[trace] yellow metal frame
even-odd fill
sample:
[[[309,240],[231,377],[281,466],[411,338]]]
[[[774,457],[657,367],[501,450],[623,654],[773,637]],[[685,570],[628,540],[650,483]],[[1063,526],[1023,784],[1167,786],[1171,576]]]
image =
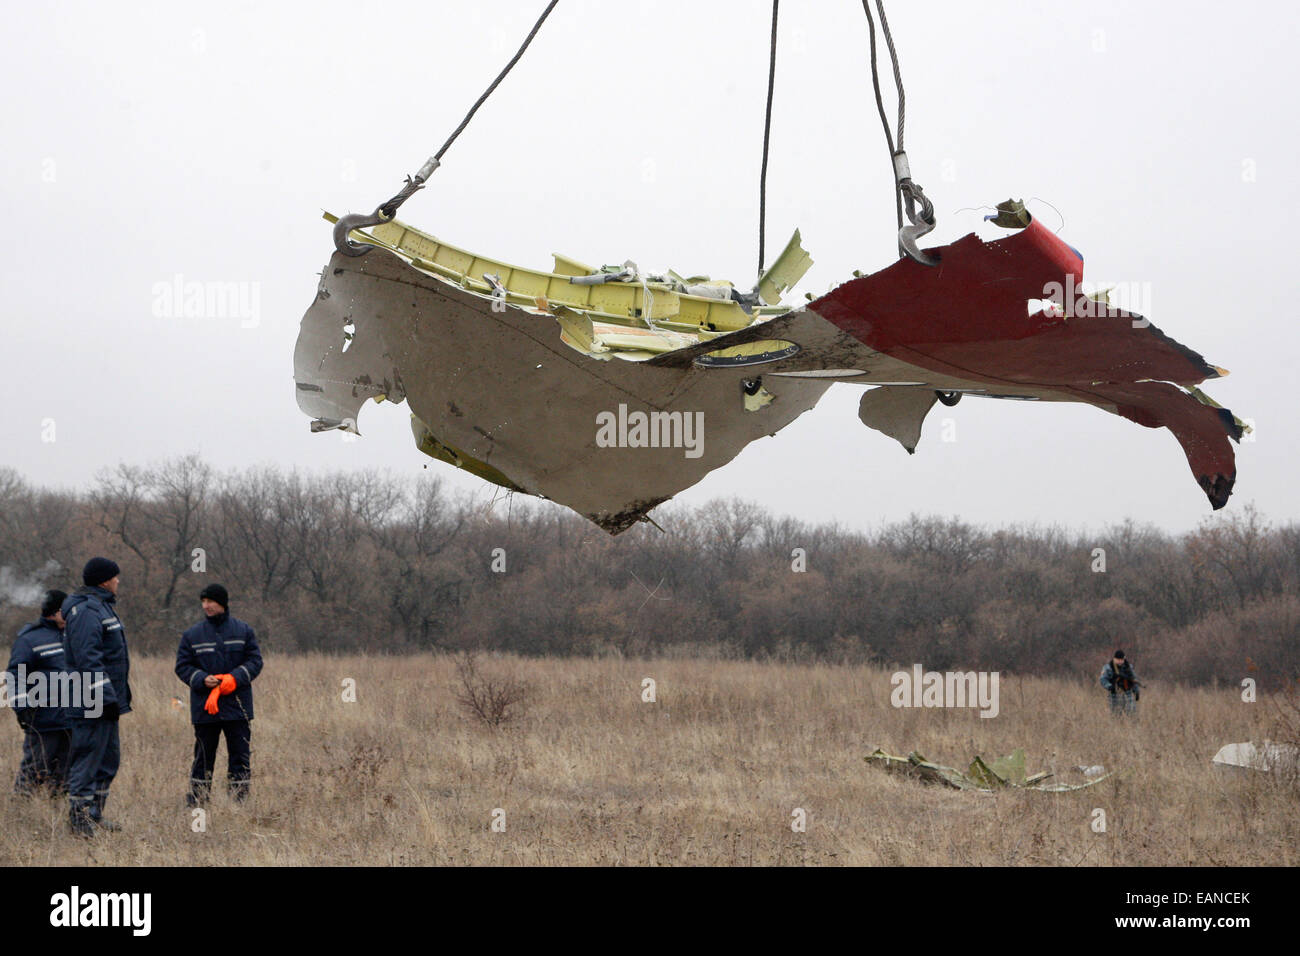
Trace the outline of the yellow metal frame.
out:
[[[747,314],[737,302],[675,291],[671,285],[659,282],[609,282],[596,285],[573,284],[570,277],[591,275],[598,270],[569,257],[554,253],[554,272],[524,268],[457,247],[397,220],[372,227],[369,233],[353,231],[352,239],[394,251],[416,268],[482,295],[493,296],[495,287],[482,276],[492,275],[505,291],[505,301],[518,306],[541,309],[558,319],[565,344],[595,358],[643,359],[714,338],[790,310],[777,304],[781,295],[805,274],[813,261],[802,248],[798,230],[760,281],[759,294],[766,304]],[[326,212],[323,218],[334,223],[339,218]]]

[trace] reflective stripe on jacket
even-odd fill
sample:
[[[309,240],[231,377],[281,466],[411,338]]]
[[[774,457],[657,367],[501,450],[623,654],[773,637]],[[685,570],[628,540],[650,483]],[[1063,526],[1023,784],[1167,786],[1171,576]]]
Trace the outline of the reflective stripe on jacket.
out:
[[[208,617],[183,632],[177,654],[175,672],[191,689],[190,706],[192,723],[253,719],[253,696],[251,684],[262,669],[262,658],[254,630],[244,622],[227,614],[220,614],[217,622]],[[229,673],[236,680],[236,691],[219,697],[219,709],[216,715],[206,713],[204,706],[211,691],[204,683],[206,676]]]
[[[121,715],[131,711],[131,690],[129,684],[129,655],[124,626],[116,614],[114,594],[101,586],[82,587],[64,601],[62,612],[65,622],[63,643],[66,669],[83,675],[83,691],[106,705],[116,705]]]
[[[42,732],[70,729],[69,712],[63,706],[55,706],[56,682],[50,679],[65,671],[65,654],[62,641],[63,633],[53,620],[43,618],[26,626],[18,633],[7,668],[10,677],[9,684],[13,694],[11,702],[20,723],[31,730]],[[44,676],[33,679],[38,672]]]

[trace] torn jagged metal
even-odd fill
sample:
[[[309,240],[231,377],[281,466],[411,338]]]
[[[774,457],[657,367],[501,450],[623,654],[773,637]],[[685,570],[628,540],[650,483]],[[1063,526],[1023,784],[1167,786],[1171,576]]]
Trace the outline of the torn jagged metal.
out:
[[[757,291],[763,302],[769,305],[778,305],[784,293],[790,290],[807,272],[813,263],[808,253],[802,248],[800,232],[796,229],[791,239],[772,265],[765,269],[757,284]]]
[[[1001,227],[1018,229],[1028,226],[1032,218],[1021,200],[1009,199],[996,205],[997,214],[986,216],[985,219]]]
[[[379,248],[365,258],[335,254],[323,271],[317,298],[304,316],[294,358],[298,404],[316,422],[343,422],[353,432],[361,405],[370,397],[409,402],[419,449],[499,485],[562,503],[614,534],[626,529],[652,509],[735,457],[748,443],[774,433],[815,405],[831,382],[783,380],[762,390],[757,411],[747,410],[742,382],[754,376],[747,368],[662,367],[650,361],[684,342],[699,344],[717,336],[709,326],[735,326],[756,321],[734,302],[674,291],[610,282],[592,286],[571,285],[563,275],[531,272],[466,253],[393,223],[374,229],[396,245],[357,234]],[[585,350],[598,343],[625,361],[602,361]],[[496,277],[507,295],[473,275]],[[654,314],[658,331],[643,320]],[[601,325],[617,329],[602,336]]]
[[[859,404],[859,418],[866,425],[898,441],[912,455],[919,441],[924,419],[939,397],[936,390],[912,387],[884,386],[864,391]]]
[[[942,268],[929,268],[904,259],[877,273],[848,282],[807,306],[873,352],[901,363],[900,376],[951,391],[941,378],[963,379],[967,384],[954,390],[991,397],[1081,402],[1149,427],[1167,427],[1182,446],[1196,480],[1215,509],[1225,505],[1237,477],[1231,441],[1240,440],[1242,427],[1228,410],[1209,406],[1189,389],[1223,373],[1197,353],[1168,337],[1143,317],[1081,295],[1056,309],[1026,313],[1026,303],[1078,288],[1084,274],[1082,257],[1034,219],[1016,234],[987,244],[972,234],[937,250]]]
[[[673,273],[644,274],[632,262],[597,268],[557,253],[553,273],[516,266],[458,248],[395,220],[351,237],[376,248],[363,258],[335,254],[323,271],[315,301],[304,316],[295,352],[297,403],[313,419],[312,430],[357,430],[357,413],[366,399],[410,402],[417,445],[429,455],[505,487],[558,501],[615,534],[732,459],[750,442],[774,434],[816,403],[835,382],[876,386],[861,398],[858,418],[915,452],[925,419],[937,399],[949,407],[964,396],[1089,404],[1147,427],[1167,427],[1180,443],[1199,485],[1215,509],[1231,494],[1237,473],[1232,445],[1248,426],[1195,387],[1222,370],[1133,313],[1112,307],[1106,293],[1062,294],[1082,283],[1083,258],[1024,211],[1023,203],[1000,204],[995,223],[1017,229],[1013,235],[988,243],[973,234],[930,251],[942,264],[932,268],[906,258],[872,274],[856,277],[797,309],[764,304],[729,283]],[[811,263],[797,233],[756,285],[763,302],[771,302],[798,281]]]
[[[454,466],[492,483],[511,491],[524,491],[496,468],[438,440],[424,423],[417,416],[411,415],[411,425],[418,449],[426,455]]]
[[[1081,784],[1050,784],[1046,782],[1053,775],[1045,770],[1029,776],[1025,769],[1024,749],[1019,747],[1004,757],[987,760],[976,754],[966,772],[926,760],[917,750],[904,757],[890,754],[878,748],[864,758],[867,764],[926,783],[945,785],[955,789],[988,792],[1010,789],[1025,789],[1046,792],[1069,792],[1093,786],[1113,776],[1116,771],[1102,775]]]

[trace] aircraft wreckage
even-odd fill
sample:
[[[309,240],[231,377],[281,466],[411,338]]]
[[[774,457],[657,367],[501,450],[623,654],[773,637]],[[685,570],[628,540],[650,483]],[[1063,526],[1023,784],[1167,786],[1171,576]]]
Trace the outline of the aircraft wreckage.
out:
[[[870,386],[860,400],[859,419],[914,452],[927,414],[937,402],[952,406],[965,396],[1088,404],[1146,427],[1169,429],[1182,446],[1193,475],[1216,510],[1226,504],[1237,476],[1232,445],[1245,426],[1196,387],[1225,373],[1136,314],[1112,307],[1105,294],[1082,295],[1083,257],[1011,200],[988,219],[1013,233],[990,243],[972,235],[922,251],[916,241],[934,228],[933,206],[910,176],[902,143],[901,109],[896,145],[881,107],[898,196],[900,260],[874,274],[858,276],[795,308],[780,302],[812,265],[797,233],[749,291],[704,277],[641,271],[633,262],[596,268],[557,254],[551,272],[522,268],[455,247],[397,220],[396,209],[425,183],[456,136],[517,60],[553,7],[553,1],[514,58],[444,145],[396,195],[369,215],[333,216],[336,251],[323,271],[315,300],[304,316],[295,350],[296,399],[316,430],[354,431],[365,401],[409,402],[416,446],[428,455],[506,488],[559,502],[616,535],[733,458],[753,440],[774,434],[814,406],[836,381]],[[870,25],[875,76],[875,25],[865,4]],[[760,199],[760,260],[762,264],[763,206]]]
[[[362,258],[335,253],[323,272],[316,299],[303,318],[294,358],[298,403],[317,429],[355,430],[365,400],[409,402],[417,447],[427,454],[509,489],[558,501],[615,534],[729,461],[754,439],[775,433],[815,405],[834,381],[869,385],[858,406],[861,421],[914,451],[927,413],[938,402],[953,404],[963,396],[1084,403],[1175,435],[1213,508],[1225,505],[1235,480],[1233,448],[1244,426],[1195,387],[1224,373],[1135,314],[1110,307],[1101,296],[1029,309],[1049,288],[1077,288],[1082,280],[1082,258],[1015,204],[1004,204],[1029,221],[1012,236],[988,243],[973,235],[925,252],[941,262],[936,268],[904,258],[874,275],[858,277],[797,309],[780,309],[779,298],[811,265],[797,234],[758,284],[758,302],[748,305],[734,287],[699,277],[640,274],[634,266],[599,270],[557,255],[553,272],[526,270],[466,252],[394,220],[353,236],[382,251]]]

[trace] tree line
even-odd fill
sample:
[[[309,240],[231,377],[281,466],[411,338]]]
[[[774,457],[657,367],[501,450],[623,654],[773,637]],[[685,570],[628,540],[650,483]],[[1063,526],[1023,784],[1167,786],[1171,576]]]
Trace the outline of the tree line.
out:
[[[527,655],[663,655],[858,662],[1043,674],[1096,672],[1115,647],[1124,647],[1145,677],[1200,684],[1231,683],[1252,675],[1264,687],[1300,677],[1300,525],[1273,526],[1250,505],[1230,507],[1183,536],[1127,520],[1095,533],[1032,525],[987,529],[953,518],[916,515],[868,532],[803,522],[740,500],[716,500],[696,508],[668,505],[646,522],[614,538],[563,508],[518,496],[474,499],[450,495],[436,477],[402,478],[386,473],[305,474],[266,466],[220,472],[193,454],[146,466],[122,465],[101,472],[88,491],[36,488],[13,469],[0,468],[0,623],[10,634],[32,617],[41,588],[79,586],[81,565],[94,553],[112,557],[123,569],[119,606],[134,650],[173,652],[179,631],[198,617],[197,594],[205,583],[218,580],[231,590],[233,614],[253,623],[268,650],[387,653],[494,648]]]

